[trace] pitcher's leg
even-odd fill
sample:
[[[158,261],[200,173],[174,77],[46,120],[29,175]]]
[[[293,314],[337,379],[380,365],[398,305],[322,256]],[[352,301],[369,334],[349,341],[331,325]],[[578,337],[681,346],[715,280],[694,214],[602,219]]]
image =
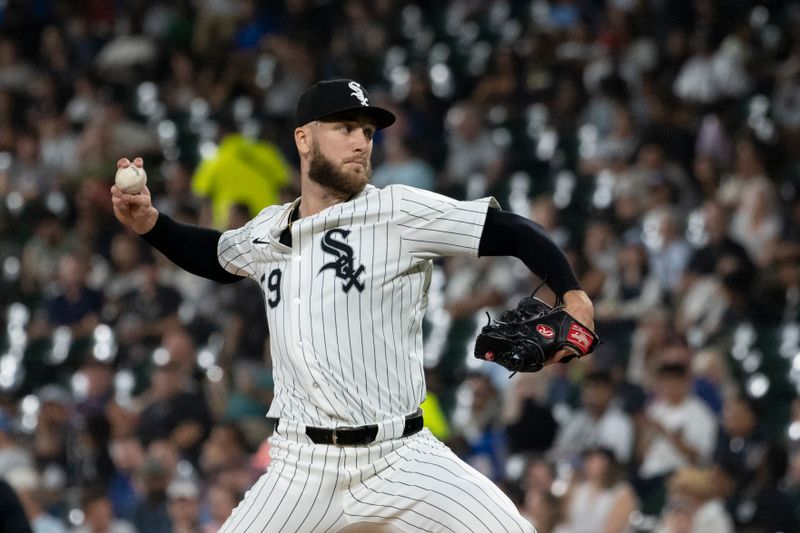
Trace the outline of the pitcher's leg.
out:
[[[513,503],[495,484],[462,461],[439,441],[426,431],[407,440],[405,445],[373,464],[374,471],[354,480],[345,499],[344,512],[351,522],[362,520],[391,524],[403,531],[498,533],[534,533],[534,527],[522,517]]]
[[[300,444],[279,439],[273,446],[272,461],[268,470],[248,492],[220,530],[221,533],[294,532],[324,531],[330,529],[342,515],[341,496],[336,494],[338,471],[337,464],[340,460],[338,451],[334,447]]]

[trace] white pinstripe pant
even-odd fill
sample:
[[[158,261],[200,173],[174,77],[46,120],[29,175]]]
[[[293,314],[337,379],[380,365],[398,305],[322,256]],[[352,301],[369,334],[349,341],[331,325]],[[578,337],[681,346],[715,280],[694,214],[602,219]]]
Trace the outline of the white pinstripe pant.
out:
[[[493,483],[461,460],[426,430],[409,437],[382,441],[360,447],[340,447],[313,444],[302,432],[276,433],[270,438],[272,461],[268,470],[249,491],[220,530],[224,533],[335,532],[356,523],[390,524],[398,531],[412,532],[491,533],[535,533],[534,529],[518,512],[511,500]]]

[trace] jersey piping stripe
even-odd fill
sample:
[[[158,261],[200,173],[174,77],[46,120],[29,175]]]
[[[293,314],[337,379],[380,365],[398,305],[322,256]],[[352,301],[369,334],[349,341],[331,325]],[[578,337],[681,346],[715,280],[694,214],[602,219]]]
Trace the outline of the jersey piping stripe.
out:
[[[461,237],[480,239],[480,236],[476,235],[470,235],[460,232],[430,228],[424,228],[426,227],[419,228],[412,226],[404,224],[398,224],[398,226],[410,228],[416,231],[426,231],[438,233],[457,235]]]
[[[417,242],[435,244],[446,246],[450,246],[460,248],[469,249],[473,249],[475,247],[462,245],[440,241],[429,240],[423,239],[415,239],[406,237],[402,237],[403,240],[413,242]]]

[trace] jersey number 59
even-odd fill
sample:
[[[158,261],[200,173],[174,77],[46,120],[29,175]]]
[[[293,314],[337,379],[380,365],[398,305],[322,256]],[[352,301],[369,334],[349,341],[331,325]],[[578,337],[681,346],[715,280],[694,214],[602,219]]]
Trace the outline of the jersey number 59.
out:
[[[269,294],[267,298],[267,302],[271,308],[276,307],[280,301],[281,297],[280,290],[280,286],[282,273],[281,270],[276,268],[270,272],[267,278],[267,287]]]

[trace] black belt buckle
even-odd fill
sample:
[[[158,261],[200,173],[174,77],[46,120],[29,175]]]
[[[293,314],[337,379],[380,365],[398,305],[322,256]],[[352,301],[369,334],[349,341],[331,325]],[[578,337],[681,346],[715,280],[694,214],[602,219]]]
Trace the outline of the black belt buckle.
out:
[[[355,427],[350,427],[344,426],[330,429],[311,427],[306,427],[306,434],[315,444],[326,444],[338,446],[358,446],[371,444],[377,436],[378,430],[378,426],[374,424],[370,425]],[[407,416],[405,422],[402,436],[406,437],[414,434],[421,430],[423,425],[422,409],[418,409],[415,413]]]
[[[340,446],[352,446],[367,445],[373,442],[377,436],[378,428],[376,424],[356,427],[341,427],[330,429],[330,441],[333,445]]]

